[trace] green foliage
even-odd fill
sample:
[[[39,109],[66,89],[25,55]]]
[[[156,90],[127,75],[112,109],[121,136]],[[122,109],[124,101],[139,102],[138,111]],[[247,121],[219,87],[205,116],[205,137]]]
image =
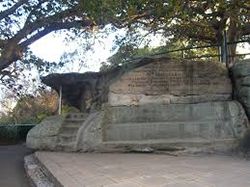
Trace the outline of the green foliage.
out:
[[[119,27],[124,27],[128,28],[126,37],[120,39],[117,43],[118,46],[122,46],[121,49],[116,56],[122,56],[126,53],[121,53],[130,43],[134,49],[139,48],[143,48],[142,41],[150,34],[159,34],[166,38],[172,38],[172,42],[184,42],[191,46],[195,47],[198,43],[203,45],[212,44],[221,45],[223,40],[223,34],[225,30],[227,30],[228,42],[234,42],[244,38],[249,38],[250,32],[249,1],[245,0],[239,1],[227,1],[217,0],[207,1],[203,0],[199,1],[181,0],[171,0],[167,1],[159,0],[154,1],[148,0],[135,1],[133,0],[128,0],[126,1],[115,1],[116,7],[116,12],[111,19],[113,24]],[[232,44],[227,48],[231,55],[229,63],[234,63],[236,52],[236,44]],[[215,53],[216,49],[206,49],[204,50],[196,50],[185,52],[184,56],[197,52],[205,56],[209,50]],[[104,6],[104,0],[100,7]],[[168,47],[170,45],[166,44],[164,45]],[[130,54],[130,48],[128,52]]]
[[[116,56],[121,59],[130,58],[131,54],[131,49],[147,48],[149,42],[142,42],[142,40],[146,40],[147,36],[158,34],[165,38],[172,38],[174,42],[188,42],[188,44],[194,43],[211,44],[221,44],[223,40],[222,34],[225,29],[228,31],[228,41],[233,42],[244,37],[249,38],[250,33],[249,0],[234,1],[214,0],[207,1],[203,0],[198,1],[182,0],[119,0],[96,0],[92,1],[82,0],[43,0],[39,1],[21,0],[19,1],[13,0],[0,1],[1,10],[0,15],[0,79],[5,85],[18,83],[22,70],[35,66],[41,72],[48,72],[50,67],[55,67],[54,63],[43,62],[28,52],[30,44],[45,36],[50,33],[65,30],[71,30],[74,34],[68,38],[84,37],[84,49],[87,50],[93,40],[88,40],[94,31],[111,24],[111,30],[107,30],[107,34],[117,29],[122,29],[128,33],[124,37],[117,36],[115,49],[121,47],[120,52]],[[236,45],[230,45],[229,50],[234,58],[236,51]],[[21,88],[14,86],[15,91]],[[170,47],[166,42],[165,46]]]
[[[80,110],[72,106],[64,105],[62,107],[62,114],[73,113],[79,113],[80,111]]]
[[[29,46],[36,41],[45,36],[51,33],[66,30],[73,30],[81,33],[84,32],[88,32],[92,29],[93,21],[86,16],[86,11],[80,8],[78,0],[43,0],[39,1],[21,0],[19,1],[13,0],[0,1],[1,12],[0,10],[0,80],[3,84],[5,86],[17,93],[20,90],[19,85],[23,86],[20,79],[33,79],[32,75],[29,76],[27,72],[31,69],[39,72],[40,73],[46,72],[47,73],[54,68],[59,68],[63,63],[56,64],[47,62],[36,57],[29,51]],[[22,72],[26,69],[26,74]]]
[[[218,59],[217,54],[218,56],[218,53],[217,48],[213,47],[196,49],[192,49],[192,47],[205,45],[201,42],[193,42],[180,40],[174,41],[175,40],[170,40],[165,46],[161,46],[153,48],[147,47],[147,46],[143,48],[137,48],[133,45],[128,44],[124,46],[121,46],[117,52],[112,56],[108,59],[108,63],[103,63],[100,71],[104,71],[109,69],[115,67],[123,65],[127,63],[130,63],[139,58],[148,57],[157,55],[166,56],[173,58],[185,58],[190,59],[188,58],[194,59],[196,58],[205,60]],[[180,49],[186,49],[184,50],[178,50]]]
[[[43,91],[41,90],[39,94],[36,96],[29,95],[23,96],[17,101],[17,103],[13,109],[6,114],[3,114],[0,119],[0,124],[35,124],[39,123],[45,118],[48,116],[52,115],[56,112],[57,106],[57,96],[55,92]]]
[[[3,144],[9,144],[13,143],[13,144],[17,143],[21,141],[25,141],[28,131],[35,125],[0,125],[0,145]]]
[[[15,121],[13,117],[11,116],[13,115],[7,114],[2,114],[0,118],[0,125],[16,124],[15,123]]]

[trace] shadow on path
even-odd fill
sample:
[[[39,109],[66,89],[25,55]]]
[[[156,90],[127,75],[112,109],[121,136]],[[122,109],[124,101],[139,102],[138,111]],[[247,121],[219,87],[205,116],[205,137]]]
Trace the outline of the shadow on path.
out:
[[[0,145],[0,187],[28,187],[29,183],[25,173],[24,166],[24,156],[32,153],[31,149],[26,148],[24,144],[20,144],[16,145]]]

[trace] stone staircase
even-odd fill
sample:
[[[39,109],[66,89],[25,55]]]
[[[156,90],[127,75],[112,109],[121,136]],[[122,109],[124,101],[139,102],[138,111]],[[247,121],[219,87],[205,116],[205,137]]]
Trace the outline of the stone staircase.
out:
[[[79,129],[85,120],[87,116],[87,114],[79,113],[69,113],[65,118],[60,130],[60,132],[58,136],[58,143],[57,150],[62,151],[76,151],[76,141],[78,129]]]

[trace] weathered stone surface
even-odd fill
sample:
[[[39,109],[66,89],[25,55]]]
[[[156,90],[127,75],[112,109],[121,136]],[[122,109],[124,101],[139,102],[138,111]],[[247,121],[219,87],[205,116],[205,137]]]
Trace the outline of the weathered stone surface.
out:
[[[83,113],[68,113],[67,115],[63,116],[54,116],[47,118],[38,125],[34,127],[34,128],[30,130],[27,136],[27,146],[34,149],[46,150],[69,151],[76,151],[76,139],[79,127],[80,128],[81,127],[88,115],[89,114]]]
[[[235,89],[234,87],[234,96],[243,106],[246,111],[248,117],[250,120],[250,59],[249,59],[238,62],[234,65],[231,70],[233,75]]]
[[[214,62],[195,62],[184,60],[175,60],[163,58],[152,60],[152,63],[136,68],[124,74],[111,84],[109,90],[109,104],[113,106],[126,105],[135,105],[153,103],[191,103],[226,100],[230,99],[232,92],[231,80],[229,79],[227,70],[224,65]]]
[[[63,120],[64,118],[60,116],[51,116],[42,121],[42,122],[34,127],[28,132],[26,141],[26,145],[30,148],[36,149],[55,150],[57,145],[57,138],[59,134],[59,131],[63,122]]]
[[[97,85],[97,83],[100,77],[100,73],[96,72],[87,72],[83,73],[68,73],[62,74],[54,73],[56,74],[51,74],[45,77],[42,77],[42,82],[56,90],[59,94],[60,86],[62,90],[62,97],[64,104],[75,107],[81,111],[82,112],[84,112],[89,111],[93,102],[93,96],[97,94],[98,94],[95,89]]]
[[[109,150],[118,151],[125,151],[128,149],[139,149],[149,148],[154,150],[169,149],[186,149],[192,147],[198,147],[204,150],[209,147],[214,149],[217,146],[219,150],[231,148],[237,144],[238,140],[242,138],[249,127],[247,118],[241,105],[235,101],[230,102],[215,102],[195,104],[175,104],[163,105],[155,104],[136,106],[106,106],[103,112],[94,114],[85,121],[86,122],[81,128],[78,133],[77,148],[82,151],[105,151]]]
[[[238,138],[242,137],[248,125],[247,119],[243,109],[238,102],[210,102],[212,103],[189,104],[152,105],[148,105],[132,107],[127,107],[123,106],[117,107],[111,107],[107,110],[106,117],[108,120],[105,125],[104,132],[104,137],[105,141],[138,141],[160,139],[170,140],[173,139],[178,139],[199,138],[207,140],[234,138]]]
[[[201,103],[210,101],[224,101],[231,100],[231,94],[215,94],[197,95],[185,96],[165,95],[154,95],[134,94],[117,94],[110,92],[109,95],[109,104],[113,106],[132,105],[154,104],[175,104],[179,103],[180,104],[197,103]]]
[[[102,136],[103,130],[102,126],[104,118],[103,117],[103,112],[97,112],[89,115],[79,130],[76,139],[77,137],[77,143],[76,148],[77,146],[77,150],[84,151],[89,151],[102,150],[102,144],[103,140]]]
[[[29,155],[24,157],[24,166],[28,179],[29,177],[30,184],[31,186],[38,187],[62,187],[62,186],[56,179],[48,170],[44,165],[42,165],[38,159],[33,155]]]
[[[247,118],[241,104],[236,101],[231,101],[232,89],[231,81],[228,76],[228,72],[225,66],[216,62],[195,62],[184,60],[174,60],[166,58],[148,58],[137,63],[131,68],[120,69],[114,72],[97,74],[99,76],[93,78],[95,83],[90,87],[86,88],[88,75],[84,75],[85,79],[79,82],[80,96],[72,99],[78,102],[85,98],[85,105],[90,97],[92,105],[98,100],[102,105],[102,109],[91,113],[87,116],[80,114],[77,124],[73,119],[74,115],[57,124],[58,128],[46,131],[47,126],[42,123],[42,127],[38,127],[28,135],[27,142],[33,148],[76,151],[108,151],[112,150],[116,151],[139,150],[181,150],[191,147],[206,149],[208,147],[220,150],[231,148],[237,144],[238,140],[242,138],[249,127]],[[250,92],[248,79],[244,79],[239,72],[237,75],[236,85],[238,85],[237,94],[241,95],[242,103],[245,103],[245,108],[250,108],[246,100],[250,97]],[[71,90],[68,84],[67,93]],[[74,94],[66,98],[75,97]],[[77,87],[77,83],[74,83],[74,87]],[[87,93],[91,90],[89,97]]]
[[[235,64],[232,68],[233,73],[234,77],[238,78],[239,77],[243,77],[250,76],[250,59],[245,59],[247,60],[242,60],[236,63]]]

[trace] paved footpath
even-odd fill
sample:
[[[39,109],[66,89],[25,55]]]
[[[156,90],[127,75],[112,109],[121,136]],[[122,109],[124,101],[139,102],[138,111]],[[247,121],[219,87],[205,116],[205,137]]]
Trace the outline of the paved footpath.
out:
[[[28,187],[29,185],[24,169],[24,165],[23,160],[25,155],[30,154],[31,154],[31,150],[27,148],[23,145],[4,145],[6,146],[1,145],[0,148],[0,187]]]
[[[66,153],[44,152],[37,152],[36,156],[65,187],[98,187],[102,186],[115,187],[159,187],[217,187],[250,187],[250,162],[241,158],[225,156],[179,156],[177,157],[165,155],[149,154],[94,154]]]

